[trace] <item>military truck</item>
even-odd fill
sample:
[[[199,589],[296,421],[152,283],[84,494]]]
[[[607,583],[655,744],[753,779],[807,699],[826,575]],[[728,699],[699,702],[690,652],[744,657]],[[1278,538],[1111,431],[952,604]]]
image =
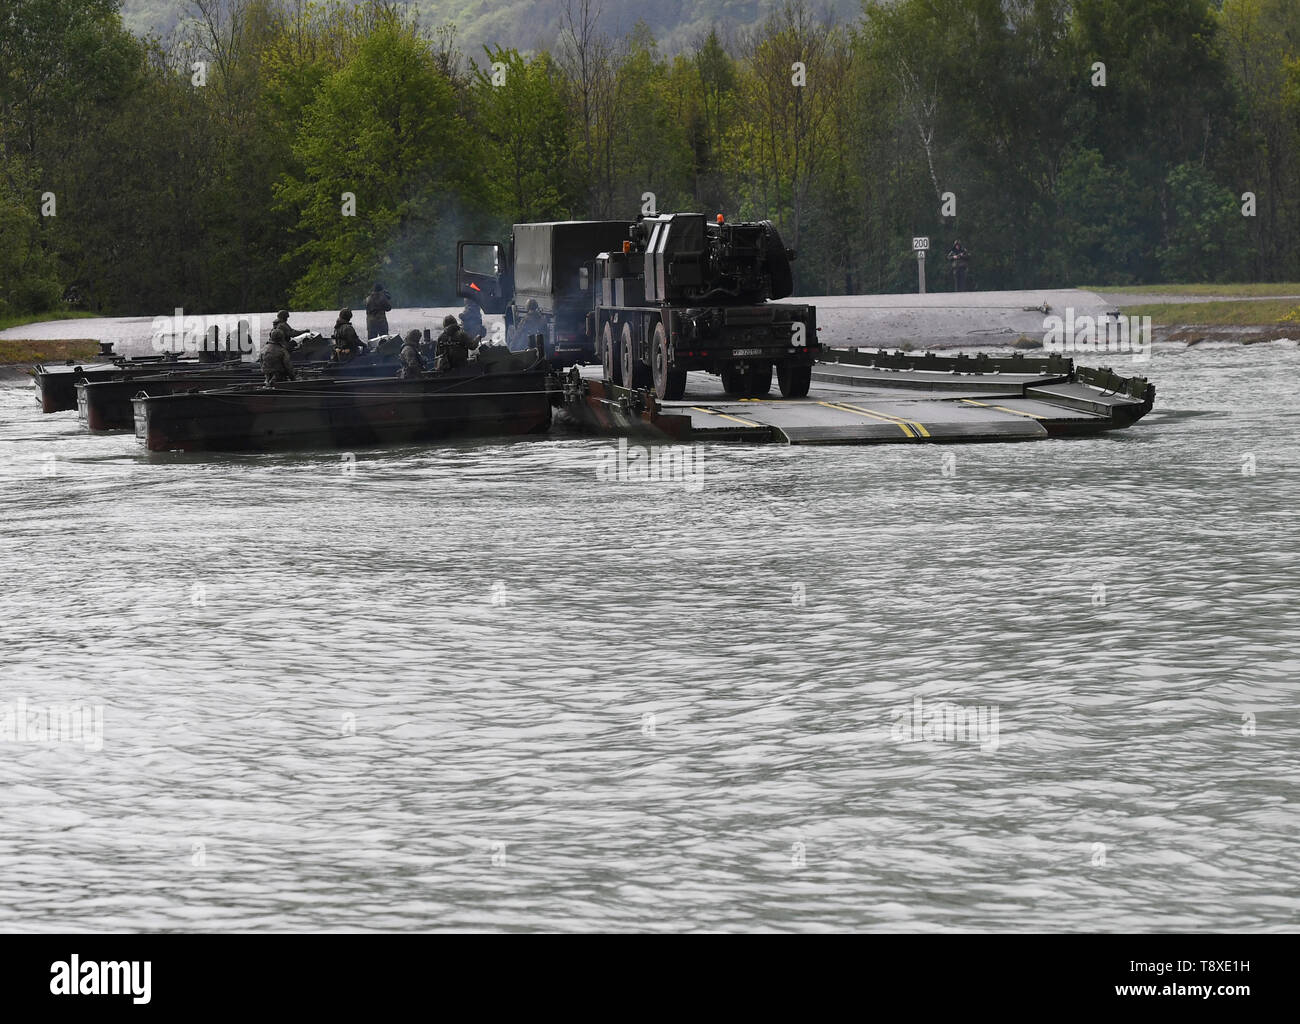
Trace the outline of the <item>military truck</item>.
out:
[[[457,247],[457,293],[462,297],[475,299],[486,313],[505,314],[508,346],[519,351],[531,345],[515,326],[525,321],[525,309],[530,298],[538,303],[547,358],[557,367],[596,361],[595,340],[587,328],[592,305],[592,275],[597,254],[612,248],[620,248],[629,231],[629,221],[565,221],[514,225],[508,247],[492,242],[460,241]]]
[[[540,316],[533,322],[546,337],[546,355],[558,366],[599,359],[611,383],[637,389],[652,386],[660,399],[682,398],[689,369],[719,374],[729,395],[759,397],[769,393],[774,367],[782,396],[805,397],[818,351],[814,306],[771,302],[789,295],[794,286],[789,263],[794,257],[771,222],[729,223],[720,215],[712,222],[702,214],[678,213],[620,221],[577,221],[514,225],[509,248],[490,242],[458,242],[458,295],[477,300],[486,313],[505,313],[511,348],[527,347],[530,340],[515,329],[530,298],[538,302]]]
[[[816,336],[815,307],[804,304],[779,304],[767,300],[783,298],[794,289],[790,263],[793,258],[772,222],[727,223],[721,215],[711,222],[702,214],[675,214],[638,218],[621,248],[597,256],[595,300],[590,326],[609,381],[638,389],[652,384],[659,399],[682,398],[688,370],[703,370],[720,375],[727,394],[760,398],[769,392],[775,367],[782,396],[806,397],[819,346]]]

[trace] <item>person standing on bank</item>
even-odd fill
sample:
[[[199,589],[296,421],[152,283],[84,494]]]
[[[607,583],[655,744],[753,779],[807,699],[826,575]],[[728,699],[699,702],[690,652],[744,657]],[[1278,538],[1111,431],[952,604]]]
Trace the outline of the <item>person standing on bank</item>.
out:
[[[380,282],[376,282],[371,292],[367,297],[365,302],[368,340],[388,333],[388,325],[386,313],[392,309],[390,295]]]
[[[956,239],[946,255],[953,269],[955,277],[955,291],[961,292],[966,290],[966,281],[970,256],[969,250],[965,249],[960,240]]]

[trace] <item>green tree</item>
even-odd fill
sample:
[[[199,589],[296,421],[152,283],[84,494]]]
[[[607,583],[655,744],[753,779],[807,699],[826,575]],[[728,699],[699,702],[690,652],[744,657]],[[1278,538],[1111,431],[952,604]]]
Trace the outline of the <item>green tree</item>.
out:
[[[9,180],[20,176],[17,167],[10,165],[4,178],[0,180],[0,316],[19,313],[40,312],[54,308],[59,304],[63,289],[59,279],[56,257],[41,242],[38,220],[32,204],[26,199],[31,193],[31,189],[12,190]]]
[[[615,76],[612,160],[614,173],[613,210],[616,215],[631,217],[640,209],[645,192],[654,193],[658,213],[692,206],[693,158],[688,135],[689,126],[677,105],[681,96],[673,96],[670,67],[658,57],[656,42],[642,21],[625,41],[625,51]]]
[[[1229,190],[1215,182],[1207,170],[1196,164],[1188,163],[1175,168],[1169,175],[1167,191],[1170,198],[1169,227],[1166,243],[1159,248],[1157,254],[1166,280],[1197,282],[1238,280],[1246,268],[1250,253],[1250,247],[1237,199]]]
[[[774,219],[781,229],[787,245],[798,248],[814,187],[835,147],[827,142],[844,98],[852,56],[846,34],[827,21],[816,19],[804,0],[786,0],[746,41],[737,99],[745,115],[734,123],[726,141],[740,169],[738,184],[742,215]]]
[[[279,202],[297,211],[299,231],[306,240],[296,251],[306,267],[291,292],[294,305],[326,305],[355,300],[381,275],[400,302],[441,299],[454,295],[454,242],[462,228],[482,221],[482,201],[477,189],[479,159],[448,78],[434,64],[429,43],[409,27],[389,24],[372,31],[344,67],[328,78],[307,110],[293,147],[303,171],[283,178],[275,191]],[[349,215],[347,194],[355,198],[355,215]]]
[[[1100,151],[1089,149],[1072,152],[1062,167],[1056,182],[1059,207],[1054,233],[1055,244],[1048,247],[1044,260],[1049,279],[1064,285],[1116,285],[1133,283],[1143,277],[1141,219],[1137,201],[1139,197],[1126,170],[1106,165]]]
[[[695,190],[698,205],[707,210],[720,210],[728,205],[726,170],[730,162],[725,141],[736,116],[735,100],[738,77],[735,61],[722,45],[716,27],[712,27],[688,59],[683,59],[674,69],[680,91],[694,97],[693,140],[696,179]]]
[[[1300,271],[1300,251],[1293,242],[1300,230],[1300,109],[1293,76],[1300,50],[1300,5],[1291,0],[1225,0],[1217,18],[1218,36],[1239,105],[1230,149],[1220,166],[1238,185],[1237,194],[1249,190],[1257,195],[1257,216],[1250,225],[1255,251],[1252,268],[1254,275],[1292,281]]]
[[[474,128],[481,140],[483,155],[480,170],[488,204],[505,224],[538,220],[568,218],[574,201],[567,180],[565,161],[568,126],[558,70],[547,53],[526,59],[515,50],[487,50],[487,67],[476,68],[473,76]]]

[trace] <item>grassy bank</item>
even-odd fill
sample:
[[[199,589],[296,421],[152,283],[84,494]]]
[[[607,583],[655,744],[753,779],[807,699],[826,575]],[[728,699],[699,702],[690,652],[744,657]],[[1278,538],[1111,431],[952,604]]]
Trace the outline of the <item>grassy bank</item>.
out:
[[[1093,287],[1086,289],[1103,294],[1110,293],[1202,296],[1287,296],[1300,295],[1300,283],[1249,283],[1245,284],[1177,284],[1134,286],[1113,286]]]
[[[1293,299],[1278,300],[1212,301],[1191,304],[1185,303],[1156,303],[1125,306],[1121,310],[1125,315],[1150,316],[1154,326],[1165,326],[1177,324],[1192,324],[1200,326],[1273,327],[1290,323],[1300,329],[1300,305]]]
[[[0,340],[0,365],[9,364],[25,364],[37,362],[57,363],[69,359],[79,360],[88,359],[99,352],[99,342],[92,339],[65,339],[45,341],[21,340]]]
[[[86,312],[60,311],[28,314],[9,316],[0,316],[0,331],[29,324],[60,320],[95,318],[98,314]]]

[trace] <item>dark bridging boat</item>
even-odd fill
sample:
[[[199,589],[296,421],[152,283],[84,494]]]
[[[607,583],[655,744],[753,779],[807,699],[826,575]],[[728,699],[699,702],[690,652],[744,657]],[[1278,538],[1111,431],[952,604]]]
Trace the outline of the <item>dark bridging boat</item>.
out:
[[[101,352],[87,361],[69,360],[59,365],[37,364],[30,370],[38,402],[45,414],[79,409],[77,385],[136,380],[161,374],[178,375],[201,375],[206,382],[223,373],[235,375],[259,373],[257,361],[244,361],[233,334],[223,342],[217,334],[193,356],[170,351],[155,355],[128,357],[113,354],[113,342],[101,342]],[[295,360],[305,365],[318,367],[326,365],[332,356],[332,341],[317,332],[304,332],[296,338],[297,345],[293,351]],[[121,429],[131,429],[130,413],[128,409],[119,419]]]
[[[550,427],[552,406],[560,402],[563,388],[547,362],[538,359],[536,351],[514,354],[502,348],[499,353],[483,352],[478,359],[456,369],[409,379],[320,377],[268,385],[246,385],[154,395],[146,391],[133,399],[135,435],[151,451],[264,451],[290,449],[366,447],[375,445],[434,441],[452,437],[520,435],[542,432]]]
[[[239,366],[238,356],[234,355],[221,362],[203,362],[193,358],[182,358],[174,353],[165,355],[128,358],[118,356],[102,361],[70,361],[60,365],[36,364],[31,370],[36,399],[45,414],[77,409],[76,384],[83,382],[101,382],[136,379],[170,370],[207,374]]]
[[[261,383],[264,374],[257,363],[228,363],[215,369],[179,369],[145,375],[134,374],[104,381],[86,379],[77,381],[74,386],[78,416],[88,429],[95,433],[134,429],[133,397],[142,392],[154,397],[200,390],[208,390]],[[315,362],[297,366],[296,371],[302,379],[333,377],[346,379],[388,377],[395,375],[397,363],[395,357],[373,354],[361,355],[345,363]]]

